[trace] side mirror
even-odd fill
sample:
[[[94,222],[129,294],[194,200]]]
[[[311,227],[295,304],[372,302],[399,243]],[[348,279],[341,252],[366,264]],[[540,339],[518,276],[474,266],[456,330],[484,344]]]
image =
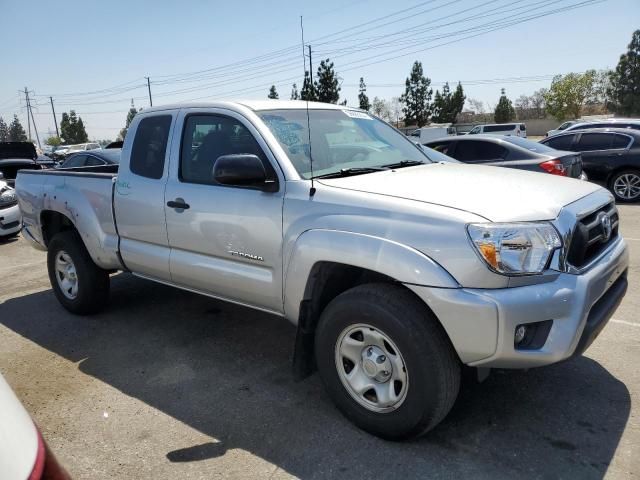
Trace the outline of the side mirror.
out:
[[[249,187],[256,187],[266,191],[275,191],[277,187],[276,181],[267,179],[267,174],[263,164],[259,157],[253,154],[231,154],[221,156],[217,158],[214,164],[212,174],[215,182],[223,185]]]

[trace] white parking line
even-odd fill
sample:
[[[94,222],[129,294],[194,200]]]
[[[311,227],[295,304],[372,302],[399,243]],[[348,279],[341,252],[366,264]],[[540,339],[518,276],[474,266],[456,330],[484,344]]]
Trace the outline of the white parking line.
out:
[[[610,322],[615,323],[622,324],[634,327],[640,327],[640,323],[630,322],[622,320],[615,319],[611,319]]]

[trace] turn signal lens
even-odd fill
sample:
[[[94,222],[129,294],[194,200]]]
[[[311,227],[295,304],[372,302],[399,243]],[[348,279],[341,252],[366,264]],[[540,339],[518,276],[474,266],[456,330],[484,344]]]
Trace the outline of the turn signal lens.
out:
[[[495,269],[498,269],[497,254],[495,245],[486,243],[478,244],[478,248],[483,257],[484,257],[485,261]]]

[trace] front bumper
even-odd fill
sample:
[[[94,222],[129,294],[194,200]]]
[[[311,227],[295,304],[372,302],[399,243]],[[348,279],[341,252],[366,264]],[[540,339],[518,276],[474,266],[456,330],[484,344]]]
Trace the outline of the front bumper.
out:
[[[580,274],[558,273],[549,277],[546,283],[501,289],[445,289],[416,286],[409,286],[432,310],[442,323],[463,363],[472,366],[498,368],[527,368],[551,364],[583,352],[599,334],[613,314],[626,292],[629,258],[626,244],[620,236],[595,265]],[[518,325],[547,321],[554,320],[543,347],[532,350],[519,350],[514,345],[515,330]]]
[[[20,210],[18,204],[7,208],[0,209],[0,237],[10,235],[20,231],[22,224],[22,219]]]

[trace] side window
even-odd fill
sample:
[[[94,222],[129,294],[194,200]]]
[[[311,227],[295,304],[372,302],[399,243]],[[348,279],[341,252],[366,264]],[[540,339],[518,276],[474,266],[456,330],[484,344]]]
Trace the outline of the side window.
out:
[[[548,141],[544,142],[549,147],[559,150],[571,150],[572,142],[573,144],[574,135],[562,135],[558,136],[551,137]]]
[[[612,135],[604,133],[583,133],[578,143],[578,151],[584,152],[589,151],[606,150],[611,148],[613,137]]]
[[[476,134],[480,133],[481,129],[481,127],[480,126],[476,126],[468,133],[471,134]]]
[[[498,144],[490,142],[474,141],[458,141],[455,151],[455,158],[464,162],[478,162],[494,160],[500,160],[506,157],[506,149]]]
[[[145,118],[139,123],[133,143],[130,162],[130,169],[132,173],[145,177],[155,179],[160,179],[164,171],[165,157],[170,127],[172,119],[171,115],[159,115]]]
[[[189,115],[186,120],[182,140],[179,178],[184,182],[213,185],[217,184],[213,178],[213,168],[217,159],[223,155],[240,154],[252,154],[258,156],[264,165],[268,177],[275,178],[275,174],[263,151],[249,130],[239,121],[230,117],[219,115]]]
[[[435,150],[442,153],[447,154],[452,144],[452,142],[444,141],[440,142],[436,142],[425,145]]]
[[[103,165],[106,163],[104,161],[92,155],[88,155],[87,158],[86,162],[86,166],[98,166]]]
[[[612,143],[611,148],[614,149],[625,149],[630,144],[631,140],[628,136],[619,134],[615,134]]]
[[[87,156],[82,154],[79,154],[72,156],[66,160],[63,164],[63,168],[75,168],[85,166],[86,158]]]

